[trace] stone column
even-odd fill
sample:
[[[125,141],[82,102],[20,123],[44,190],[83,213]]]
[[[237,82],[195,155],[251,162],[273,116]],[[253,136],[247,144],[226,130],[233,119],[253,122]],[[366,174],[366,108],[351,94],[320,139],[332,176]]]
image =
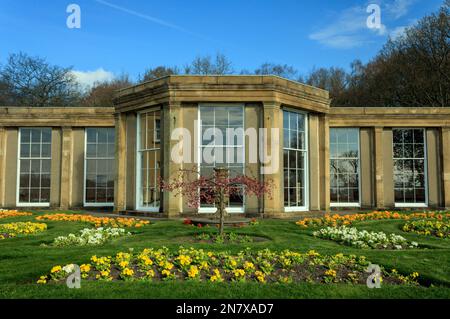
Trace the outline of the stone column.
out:
[[[272,164],[275,169],[274,171],[268,174],[263,174],[262,178],[264,181],[271,180],[273,184],[272,197],[265,195],[263,202],[264,204],[263,209],[264,217],[271,217],[283,214],[284,212],[284,200],[283,177],[283,115],[280,103],[272,102],[264,102],[263,107],[263,126],[266,130],[267,138],[267,145],[262,146],[266,148],[263,155],[272,158],[272,163],[267,163],[268,168]],[[278,129],[278,135],[272,135],[272,129]],[[276,148],[275,154],[271,154],[272,144]],[[261,164],[262,168],[267,160],[263,159]]]
[[[127,169],[126,164],[126,113],[119,113],[115,115],[116,144],[116,165],[115,188],[115,198],[114,209],[116,213],[117,213],[126,209],[126,173]]]
[[[383,127],[375,127],[374,132],[374,139],[375,161],[375,201],[377,209],[381,209],[385,208],[384,191],[384,175],[383,152]]]
[[[0,127],[0,208],[4,206],[5,206],[5,185],[6,173],[5,169],[6,161],[6,138],[7,132],[5,128],[4,127]]]
[[[328,116],[326,115],[321,115],[319,121],[319,139],[320,151],[319,155],[320,167],[320,193],[321,195],[320,200],[321,210],[328,212],[330,209],[330,151],[329,147],[330,143],[330,130]]]
[[[320,188],[321,184],[320,179],[320,147],[319,142],[320,138],[319,129],[319,118],[317,114],[310,114],[309,117],[308,133],[309,141],[308,143],[309,149],[309,207],[311,211],[316,211],[320,210],[320,196],[321,192]]]
[[[62,130],[61,157],[61,168],[60,191],[60,207],[63,209],[69,209],[72,205],[72,187],[73,165],[73,132],[71,127],[63,127]]]
[[[163,105],[162,112],[162,139],[161,143],[162,147],[162,176],[165,181],[168,181],[176,176],[177,172],[182,168],[182,166],[173,162],[171,158],[171,153],[173,148],[179,142],[171,140],[171,133],[177,128],[183,128],[183,120],[181,112],[181,103],[172,101]],[[163,192],[162,208],[164,216],[170,218],[177,218],[182,212],[182,200],[181,196],[175,197],[172,192]]]
[[[446,209],[450,209],[450,127],[443,127],[441,131],[442,137],[441,139],[442,143],[442,172],[444,200],[444,206]]]

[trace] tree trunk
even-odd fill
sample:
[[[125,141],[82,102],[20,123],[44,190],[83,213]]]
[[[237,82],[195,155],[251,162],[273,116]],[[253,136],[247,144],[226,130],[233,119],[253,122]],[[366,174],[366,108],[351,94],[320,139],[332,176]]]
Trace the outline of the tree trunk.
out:
[[[220,225],[219,226],[219,235],[223,237],[224,231],[224,225],[226,214],[226,201],[225,192],[226,182],[228,178],[228,169],[223,167],[219,168],[214,168],[215,172],[216,182],[219,181],[221,185],[216,187],[216,202],[217,214],[219,218]]]

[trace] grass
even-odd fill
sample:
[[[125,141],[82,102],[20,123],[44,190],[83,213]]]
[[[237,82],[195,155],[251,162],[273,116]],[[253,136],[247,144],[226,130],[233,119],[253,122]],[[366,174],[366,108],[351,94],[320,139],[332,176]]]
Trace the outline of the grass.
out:
[[[236,233],[268,238],[270,241],[241,244],[228,244],[186,243],[185,238],[199,232],[215,232],[213,228],[198,229],[184,225],[179,221],[162,221],[140,229],[131,229],[133,236],[118,239],[99,247],[70,247],[64,248],[40,247],[44,243],[49,244],[55,237],[78,231],[90,225],[82,223],[45,221],[49,227],[46,232],[31,236],[0,240],[0,298],[191,298],[433,298],[450,298],[450,239],[442,239],[403,232],[400,227],[406,222],[396,220],[359,222],[356,228],[398,234],[429,248],[398,251],[386,251],[355,248],[341,245],[334,242],[315,238],[311,234],[316,229],[304,229],[289,221],[265,220],[258,225],[232,230]],[[216,284],[187,282],[157,282],[153,283],[133,282],[82,282],[81,289],[70,290],[64,285],[51,284],[43,286],[35,284],[40,275],[47,274],[52,266],[73,263],[81,264],[89,261],[92,255],[110,255],[133,248],[138,251],[145,248],[165,246],[175,251],[181,245],[212,250],[227,250],[235,253],[249,246],[253,250],[268,248],[277,251],[288,249],[303,252],[313,249],[322,254],[332,254],[341,253],[367,256],[371,262],[382,265],[389,269],[394,268],[401,273],[408,274],[417,271],[420,275],[421,283],[427,287],[391,286],[383,285],[381,289],[370,289],[361,285],[277,284],[263,285],[255,283]],[[19,221],[34,221],[35,216],[1,219],[0,224]]]

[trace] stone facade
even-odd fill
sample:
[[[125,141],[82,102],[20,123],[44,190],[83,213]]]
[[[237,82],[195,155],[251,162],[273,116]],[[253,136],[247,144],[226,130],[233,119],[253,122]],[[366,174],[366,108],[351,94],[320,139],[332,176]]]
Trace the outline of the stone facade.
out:
[[[52,139],[50,207],[67,209],[85,206],[86,171],[85,166],[86,128],[115,127],[115,165],[114,208],[116,212],[128,210],[143,210],[155,215],[173,218],[202,213],[187,206],[185,201],[168,192],[155,194],[154,185],[148,182],[148,175],[154,180],[155,174],[167,179],[180,169],[197,168],[196,164],[188,163],[176,164],[171,158],[171,153],[178,141],[170,139],[174,130],[184,128],[194,135],[202,106],[217,108],[229,105],[243,106],[243,129],[254,128],[279,129],[281,133],[278,141],[269,133],[266,154],[279,162],[280,170],[267,174],[256,174],[255,178],[274,180],[273,196],[260,199],[248,198],[238,214],[250,216],[285,217],[299,216],[308,212],[329,211],[334,206],[331,202],[330,133],[335,128],[357,128],[359,145],[358,160],[358,188],[359,200],[357,205],[341,206],[335,209],[394,209],[396,204],[394,169],[393,138],[395,130],[403,128],[423,129],[424,137],[426,200],[419,209],[430,209],[450,207],[450,109],[412,108],[330,108],[329,92],[274,76],[170,76],[119,91],[115,99],[116,108],[34,108],[0,107],[0,207],[15,207],[18,202],[18,150],[20,129],[28,127],[44,127],[52,129]],[[297,199],[303,196],[304,207],[286,209],[284,166],[286,153],[283,131],[286,127],[286,111],[300,113],[305,120],[304,146],[307,144],[303,183],[297,176]],[[261,160],[256,163],[249,163],[249,138],[245,137],[245,171],[257,172],[262,166]],[[142,146],[143,135],[146,140],[153,139],[153,147],[144,150]],[[143,114],[152,114],[152,122],[145,120],[145,130],[142,126]],[[143,163],[144,154],[154,156],[155,162],[145,159],[146,167]],[[142,196],[151,198],[142,207]],[[277,148],[274,154],[267,153],[273,145]],[[193,142],[191,151],[196,154],[197,148]],[[142,174],[147,174],[147,181],[143,181]]]

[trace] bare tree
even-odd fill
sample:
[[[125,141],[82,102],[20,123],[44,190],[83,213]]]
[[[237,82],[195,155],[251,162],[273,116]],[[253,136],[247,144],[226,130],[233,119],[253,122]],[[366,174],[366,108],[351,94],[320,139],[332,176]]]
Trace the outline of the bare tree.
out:
[[[406,106],[415,107],[450,107],[450,1],[447,0],[438,12],[424,17],[415,25],[407,29],[402,36],[389,40],[375,58],[364,66],[359,61],[353,64],[347,90],[338,96],[334,105],[351,106],[373,106],[396,107]]]
[[[253,72],[257,75],[274,75],[294,80],[295,79],[297,78],[298,74],[297,70],[293,67],[285,64],[284,65],[280,64],[268,63],[268,62],[263,64],[257,69]]]
[[[306,78],[306,83],[313,86],[324,89],[329,91],[332,98],[333,99],[342,95],[346,89],[349,80],[349,76],[344,69],[340,68],[330,67],[332,68],[325,68],[313,69],[310,73]]]
[[[234,73],[231,62],[224,54],[218,53],[217,54],[214,60],[209,56],[199,56],[195,58],[192,62],[184,67],[185,74],[206,75],[225,75]]]
[[[65,68],[47,63],[44,59],[37,57],[31,57],[24,53],[10,54],[6,64],[0,70],[0,80],[3,84],[0,88],[0,95],[6,96],[8,104],[22,106],[35,106],[39,107],[46,106],[66,106],[75,105],[79,102],[81,95],[78,84],[72,72],[72,68]]]
[[[83,98],[81,104],[82,106],[99,107],[110,107],[114,106],[113,101],[114,94],[117,90],[134,85],[127,74],[123,74],[111,81],[96,83],[87,93]]]
[[[153,80],[161,78],[170,75],[175,75],[180,74],[180,70],[176,67],[156,66],[158,67],[147,69],[144,73],[144,74],[139,82],[144,82]]]

